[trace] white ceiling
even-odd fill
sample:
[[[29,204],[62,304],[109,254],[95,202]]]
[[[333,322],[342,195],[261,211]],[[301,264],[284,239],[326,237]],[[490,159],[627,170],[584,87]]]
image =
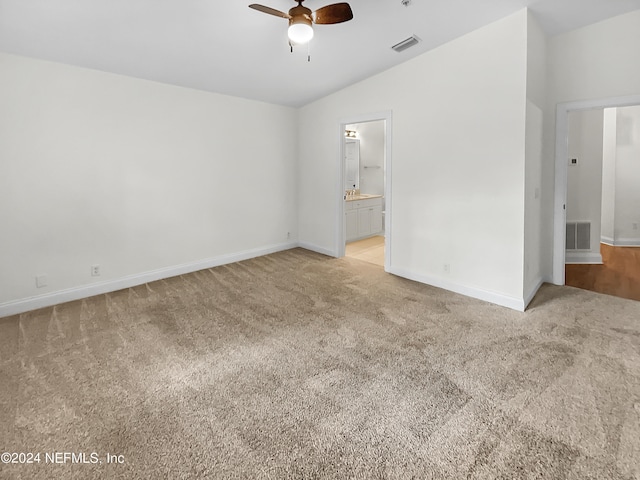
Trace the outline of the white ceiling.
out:
[[[296,5],[293,0],[0,0],[0,51],[48,60],[177,85],[291,106],[300,106],[388,68],[527,6],[531,9],[549,36],[557,34],[640,8],[640,0],[413,0],[407,8],[398,0],[348,0],[354,13],[354,20],[342,24],[314,26],[315,36],[310,45],[311,62],[307,62],[307,50],[305,46],[291,54],[286,40],[287,20],[247,8],[254,1],[284,11]],[[413,34],[423,39],[420,44],[401,53],[394,52],[390,47]],[[306,0],[304,5],[314,10],[339,0]]]

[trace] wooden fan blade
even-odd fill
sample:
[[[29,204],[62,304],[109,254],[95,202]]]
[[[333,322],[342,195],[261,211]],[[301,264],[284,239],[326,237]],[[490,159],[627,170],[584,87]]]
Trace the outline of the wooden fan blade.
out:
[[[315,24],[333,24],[345,22],[351,20],[353,17],[353,13],[348,3],[337,3],[322,7],[314,12],[312,17]]]
[[[289,14],[269,7],[257,4],[252,4],[248,7],[258,11],[276,16],[287,19],[291,18]]]

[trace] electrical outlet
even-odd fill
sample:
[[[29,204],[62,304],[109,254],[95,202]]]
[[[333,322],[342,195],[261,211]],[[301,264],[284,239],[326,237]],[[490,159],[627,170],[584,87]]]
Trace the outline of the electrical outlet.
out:
[[[38,276],[37,274],[35,278],[36,282],[36,286],[37,288],[41,288],[47,286],[48,283],[46,274],[39,274]]]
[[[448,274],[449,272],[450,274],[450,265],[448,264],[444,264],[443,267],[444,272]]]
[[[639,228],[639,224],[635,222],[633,223],[632,224],[632,229],[634,230],[638,230]]]
[[[91,276],[100,276],[100,265],[95,264],[97,265],[91,265]]]
[[[287,232],[287,239],[290,239],[291,237],[291,233],[289,232]]]

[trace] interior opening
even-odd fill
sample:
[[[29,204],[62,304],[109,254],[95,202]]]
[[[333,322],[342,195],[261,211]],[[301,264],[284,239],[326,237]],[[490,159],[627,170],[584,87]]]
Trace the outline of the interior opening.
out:
[[[568,112],[568,140],[565,257],[565,281],[566,285],[640,301],[640,219],[640,161],[640,105],[605,108],[595,108]]]
[[[385,120],[373,120],[346,125],[343,142],[344,162],[344,178],[345,256],[354,258],[384,267],[385,263],[385,225],[386,207],[385,188],[386,180],[385,161],[386,143]]]

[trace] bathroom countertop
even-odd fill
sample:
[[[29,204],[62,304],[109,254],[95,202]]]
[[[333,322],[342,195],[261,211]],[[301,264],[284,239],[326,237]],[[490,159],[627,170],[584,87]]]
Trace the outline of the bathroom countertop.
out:
[[[346,196],[346,201],[348,202],[352,201],[369,199],[374,198],[380,198],[384,195],[374,194],[359,194],[357,195],[350,195]]]

